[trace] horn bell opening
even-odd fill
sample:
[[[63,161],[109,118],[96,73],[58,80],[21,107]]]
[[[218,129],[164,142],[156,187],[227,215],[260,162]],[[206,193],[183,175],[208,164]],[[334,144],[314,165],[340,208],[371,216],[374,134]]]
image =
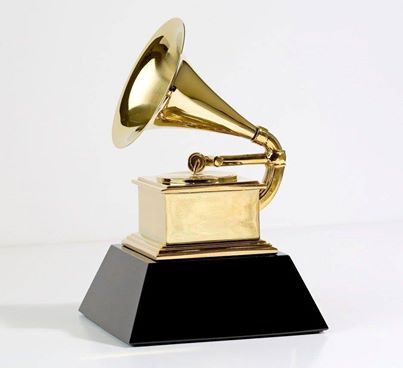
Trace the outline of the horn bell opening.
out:
[[[132,70],[124,88],[118,103],[114,118],[112,133],[112,139],[115,146],[119,148],[125,147],[132,143],[141,133],[148,124],[154,121],[169,92],[173,80],[180,66],[185,36],[185,30],[183,22],[179,18],[175,18],[168,21],[160,27],[148,43]]]

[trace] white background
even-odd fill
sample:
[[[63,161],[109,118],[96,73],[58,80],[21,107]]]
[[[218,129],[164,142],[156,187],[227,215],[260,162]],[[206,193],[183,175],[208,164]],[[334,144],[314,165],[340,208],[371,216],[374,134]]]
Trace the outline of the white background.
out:
[[[402,186],[403,81],[402,64],[403,6],[401,1],[246,1],[114,1],[3,1],[0,12],[1,56],[0,81],[1,120],[0,149],[0,244],[5,245],[120,239],[137,228],[137,200],[135,187],[129,181],[136,177],[186,169],[187,155],[195,151],[211,154],[249,153],[257,150],[252,144],[239,138],[197,131],[174,129],[147,131],[131,146],[123,150],[116,149],[111,143],[111,125],[116,103],[130,68],[153,32],[166,20],[174,16],[182,17],[187,27],[185,57],[212,88],[252,122],[266,126],[279,138],[288,154],[288,164],[282,187],[274,201],[262,214],[262,225],[266,227],[396,221],[402,219]],[[241,172],[244,176],[260,177],[261,170],[249,167]]]
[[[403,248],[402,142],[403,134],[403,1],[340,0],[198,1],[122,1],[8,1],[0,0],[0,101],[1,105],[0,160],[0,367],[12,367],[245,367],[324,368],[337,367],[401,367]],[[251,153],[257,150],[250,142],[234,137],[198,131],[174,129],[147,131],[132,146],[119,151],[111,143],[111,127],[115,106],[132,65],[148,39],[163,22],[174,16],[182,17],[188,29],[184,55],[208,84],[250,121],[268,127],[279,139],[289,155],[283,184],[271,205],[262,212],[262,235],[292,257],[331,330],[322,334],[136,348],[129,348],[78,313],[78,307],[111,242],[116,242],[137,228],[136,187],[129,182],[136,177],[186,169],[187,155],[195,151],[211,154]],[[258,178],[263,172],[251,166],[238,171],[245,176]]]

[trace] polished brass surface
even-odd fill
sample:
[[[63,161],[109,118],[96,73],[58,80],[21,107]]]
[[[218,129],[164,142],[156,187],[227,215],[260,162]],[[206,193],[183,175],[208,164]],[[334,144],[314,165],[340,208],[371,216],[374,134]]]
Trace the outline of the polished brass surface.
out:
[[[212,90],[203,81],[182,57],[182,53],[184,42],[184,26],[182,21],[176,18],[165,23],[154,35],[146,47],[132,71],[119,101],[114,120],[113,129],[113,141],[117,147],[124,147],[133,142],[146,127],[180,127],[200,129],[223,133],[246,138],[262,146],[264,150],[263,154],[267,161],[261,163],[265,165],[266,169],[262,182],[264,186],[260,191],[259,198],[260,208],[265,207],[272,199],[277,191],[282,179],[286,156],[279,142],[266,128],[254,125],[244,118],[231,107]],[[221,167],[242,162],[257,160],[264,161],[260,158],[241,158],[235,159],[223,159]],[[198,168],[190,165],[194,174],[201,172]]]
[[[150,258],[154,260],[165,260],[187,258],[214,257],[248,255],[269,254],[274,254],[279,251],[269,243],[262,240],[217,242],[174,245],[169,245],[152,241],[143,237],[139,234],[131,234],[123,240],[122,244],[126,247]]]
[[[208,172],[204,171],[206,172],[200,173],[190,174],[185,172],[175,173],[160,176],[156,179],[162,184],[169,185],[192,185],[215,184],[222,184],[237,183],[237,176],[233,174],[227,173]]]
[[[228,184],[172,184],[166,185],[156,178],[140,178],[136,182],[138,186],[139,202],[139,233],[143,238],[162,245],[177,245],[184,244],[238,241],[256,241],[260,239],[259,212],[259,192],[261,188],[261,184],[241,180]]]
[[[162,26],[153,36],[143,51],[132,70],[120,97],[114,119],[112,134],[113,141],[116,146],[120,148],[124,147],[132,143],[140,134],[147,125],[155,120],[168,96],[174,78],[176,74],[181,61],[181,56],[184,43],[184,27],[183,22],[179,19],[171,19]]]
[[[199,174],[203,171],[206,166],[213,166],[217,167],[226,166],[251,165],[262,164],[269,166],[283,167],[285,164],[283,157],[278,155],[274,158],[273,152],[270,152],[258,154],[231,155],[219,156],[206,156],[200,153],[194,153],[189,156],[188,163],[188,168],[194,175]]]
[[[218,187],[223,191],[241,191],[247,189],[257,189],[261,190],[265,188],[265,185],[255,180],[249,180],[241,177],[237,177],[237,180],[233,182],[219,183],[212,185],[212,183],[200,183],[198,184],[186,182],[175,183],[175,177],[178,173],[173,173],[172,176],[173,180],[169,180],[170,174],[156,177],[141,177],[136,180],[132,180],[133,183],[139,185],[146,185],[159,190],[162,192],[177,193],[184,193],[201,192],[199,191],[207,192],[216,191]],[[165,177],[166,183],[162,183]]]

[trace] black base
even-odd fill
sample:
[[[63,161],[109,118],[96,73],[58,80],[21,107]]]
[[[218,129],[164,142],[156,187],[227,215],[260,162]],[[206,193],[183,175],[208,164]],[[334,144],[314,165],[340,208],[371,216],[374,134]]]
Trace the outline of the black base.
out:
[[[173,260],[155,262],[124,247],[113,245],[109,250],[95,278],[80,307],[80,311],[88,318],[121,340],[132,345],[143,345],[256,337],[320,332],[328,328],[322,316],[289,256],[284,254]]]

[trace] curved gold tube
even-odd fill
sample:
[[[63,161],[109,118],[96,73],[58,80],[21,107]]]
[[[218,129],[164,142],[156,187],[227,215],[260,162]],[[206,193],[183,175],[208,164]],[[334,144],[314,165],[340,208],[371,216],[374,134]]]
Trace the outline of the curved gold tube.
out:
[[[214,156],[206,156],[200,153],[193,153],[188,160],[188,168],[195,174],[201,173],[206,166],[213,166],[217,167],[230,166],[249,165],[264,164],[266,168],[262,183],[265,184],[265,189],[261,190],[260,195],[260,210],[269,204],[280,186],[285,166],[286,155],[284,151],[276,138],[263,127],[257,127],[256,136],[252,140],[265,148],[265,153],[255,154],[236,155]]]
[[[267,154],[270,155],[267,163],[265,164],[266,168],[264,176],[262,181],[267,187],[260,192],[260,209],[262,209],[268,205],[276,194],[281,183],[285,167],[286,155],[279,142],[268,130],[259,126],[256,137],[253,140],[257,143],[264,146]]]

